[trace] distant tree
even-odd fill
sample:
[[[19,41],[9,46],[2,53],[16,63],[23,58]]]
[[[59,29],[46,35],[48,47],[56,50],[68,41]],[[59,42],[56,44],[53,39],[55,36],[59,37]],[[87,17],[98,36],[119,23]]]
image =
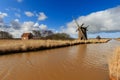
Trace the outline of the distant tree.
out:
[[[39,30],[32,30],[32,31],[34,38],[40,38],[41,36],[41,34]]]
[[[9,33],[4,31],[0,31],[0,39],[10,39],[14,37]]]
[[[41,32],[41,36],[44,37],[49,36],[55,34],[50,30],[42,30]]]
[[[99,35],[95,38],[99,40],[102,38],[99,36]]]
[[[55,34],[47,36],[46,35],[46,39],[50,39],[59,40],[70,40],[74,38],[69,37],[71,36],[65,33],[55,33]]]

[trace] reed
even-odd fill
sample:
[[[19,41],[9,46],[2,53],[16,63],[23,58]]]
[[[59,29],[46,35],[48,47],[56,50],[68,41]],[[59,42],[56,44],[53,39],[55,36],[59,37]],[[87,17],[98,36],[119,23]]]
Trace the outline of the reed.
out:
[[[103,39],[99,40],[95,39],[90,39],[88,40],[71,40],[73,41],[69,40],[0,40],[0,54],[16,53],[20,52],[33,51],[47,49],[49,49],[61,47],[70,46],[80,44],[96,43],[105,43],[109,41],[109,39]]]
[[[112,56],[109,61],[109,70],[110,80],[120,80],[120,48],[117,48]]]
[[[116,38],[115,40],[120,41],[120,38]]]

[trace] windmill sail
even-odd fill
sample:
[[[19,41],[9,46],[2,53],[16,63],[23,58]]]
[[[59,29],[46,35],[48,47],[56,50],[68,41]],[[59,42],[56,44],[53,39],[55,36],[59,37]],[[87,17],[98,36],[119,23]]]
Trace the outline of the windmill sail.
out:
[[[80,26],[79,25],[77,21],[73,18],[78,28],[77,30],[78,32],[78,37],[80,40],[85,39],[83,40],[87,40],[87,35],[86,30],[87,32],[87,27],[83,27],[84,23]]]

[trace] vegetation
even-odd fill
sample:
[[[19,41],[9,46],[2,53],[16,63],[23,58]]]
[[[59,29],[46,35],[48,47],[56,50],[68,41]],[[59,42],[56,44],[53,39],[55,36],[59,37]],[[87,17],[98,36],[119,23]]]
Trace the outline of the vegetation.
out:
[[[49,49],[61,47],[70,46],[78,44],[82,44],[95,43],[104,43],[110,40],[106,39],[103,39],[99,40],[95,39],[91,39],[89,40],[0,40],[0,45],[1,43],[0,48],[0,54],[16,53],[18,52],[33,51],[45,49]]]
[[[114,39],[120,41],[120,38],[119,38]]]
[[[45,37],[45,39],[58,40],[73,40],[73,38],[69,37],[71,36],[65,33],[56,33]]]
[[[0,39],[9,39],[13,38],[11,34],[7,32],[3,31],[0,31]]]
[[[120,48],[117,48],[109,62],[109,71],[110,79],[113,80],[120,80]]]
[[[41,33],[41,37],[44,37],[49,36],[55,34],[50,30],[42,30]]]
[[[95,38],[99,40],[102,38],[99,36],[99,35]]]
[[[32,31],[34,38],[40,38],[41,36],[41,34],[39,30],[32,30]]]
[[[54,33],[50,30],[45,30],[41,31],[37,30],[33,30],[32,33],[34,37],[35,40],[36,38],[39,39],[44,39],[57,40],[73,40],[73,38],[69,37],[71,36],[66,33]]]

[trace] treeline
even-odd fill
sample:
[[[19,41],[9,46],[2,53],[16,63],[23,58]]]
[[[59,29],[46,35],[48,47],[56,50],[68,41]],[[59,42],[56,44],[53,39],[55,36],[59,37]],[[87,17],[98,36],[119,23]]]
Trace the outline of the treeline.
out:
[[[4,31],[0,31],[0,39],[12,39],[14,37],[9,33]]]
[[[31,32],[33,35],[33,39],[45,39],[58,40],[71,40],[74,38],[69,37],[71,36],[65,33],[54,33],[53,31],[49,30],[32,30],[32,32]],[[4,31],[0,31],[0,39],[17,39],[12,37],[14,36],[12,35],[8,32]],[[21,38],[16,38],[19,39]]]
[[[32,31],[34,38],[46,39],[57,40],[73,40],[72,36],[71,38],[69,34],[63,33],[55,33],[50,30],[46,30],[40,31],[34,30]]]

